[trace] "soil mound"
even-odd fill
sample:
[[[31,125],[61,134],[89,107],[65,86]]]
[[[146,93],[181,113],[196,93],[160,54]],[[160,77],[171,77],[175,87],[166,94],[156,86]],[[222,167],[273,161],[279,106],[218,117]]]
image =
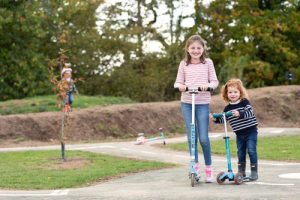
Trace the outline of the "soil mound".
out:
[[[180,101],[172,102],[140,103],[135,104],[117,105],[102,107],[97,107],[73,111],[68,117],[65,133],[68,140],[72,141],[85,140],[98,140],[110,138],[119,138],[136,137],[138,132],[143,132],[148,135],[157,134],[160,127],[164,128],[165,132],[172,134],[185,132],[180,107]],[[300,127],[300,85],[292,86],[278,86],[261,88],[248,90],[251,102],[257,117],[260,127]],[[59,139],[61,127],[62,113],[58,112],[47,112],[43,113],[21,114],[16,115],[0,116],[0,138],[3,140],[18,140],[50,141]],[[221,95],[213,95],[211,105],[211,112],[221,112],[225,105],[220,96]],[[211,124],[210,131],[217,131],[223,130],[223,126],[219,126]]]

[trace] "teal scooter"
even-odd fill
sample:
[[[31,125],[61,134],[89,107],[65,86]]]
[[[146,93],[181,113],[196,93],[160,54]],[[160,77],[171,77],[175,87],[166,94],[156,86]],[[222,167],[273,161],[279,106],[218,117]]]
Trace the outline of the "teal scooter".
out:
[[[238,173],[234,174],[232,169],[230,153],[229,137],[227,131],[227,126],[226,117],[228,117],[232,116],[232,112],[230,111],[228,112],[219,113],[215,113],[214,112],[213,117],[217,119],[219,118],[223,118],[224,122],[225,132],[225,137],[223,137],[225,140],[226,152],[227,158],[228,172],[220,172],[217,176],[216,180],[218,184],[223,184],[227,178],[230,181],[234,181],[235,183],[235,184],[239,185],[243,183],[243,175],[240,173]]]

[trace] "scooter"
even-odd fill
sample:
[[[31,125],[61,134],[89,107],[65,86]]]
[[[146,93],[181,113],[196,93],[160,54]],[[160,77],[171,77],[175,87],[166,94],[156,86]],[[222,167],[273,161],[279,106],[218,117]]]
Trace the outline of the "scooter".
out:
[[[192,121],[190,125],[190,133],[191,149],[190,155],[191,159],[189,167],[189,178],[191,182],[191,186],[194,187],[195,183],[198,183],[200,179],[201,178],[196,175],[198,175],[196,169],[195,170],[196,163],[195,158],[196,152],[195,154],[196,148],[196,142],[195,123],[195,94],[198,94],[200,90],[201,91],[202,91],[200,87],[187,87],[186,90],[188,92],[192,95]],[[213,88],[208,87],[206,90],[207,91],[213,91]],[[176,88],[174,89],[178,90],[180,89]]]
[[[160,136],[158,137],[145,138],[144,133],[139,133],[135,143],[134,144],[138,145],[145,144],[145,143],[157,140],[161,140],[163,141],[163,145],[166,145],[165,136],[163,130],[163,128],[159,128]]]
[[[238,185],[242,184],[244,180],[243,179],[243,175],[240,173],[238,173],[234,174],[232,170],[231,159],[230,152],[229,137],[227,131],[227,126],[226,117],[228,117],[232,116],[232,112],[230,110],[229,112],[219,113],[214,113],[213,116],[215,118],[223,118],[224,122],[225,133],[225,137],[223,137],[225,140],[226,152],[227,158],[228,172],[220,172],[217,176],[216,180],[218,184],[223,184],[227,178],[229,181],[233,181]]]

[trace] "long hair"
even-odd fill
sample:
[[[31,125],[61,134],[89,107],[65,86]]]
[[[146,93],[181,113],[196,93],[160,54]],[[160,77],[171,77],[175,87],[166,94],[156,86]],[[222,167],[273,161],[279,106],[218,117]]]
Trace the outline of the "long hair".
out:
[[[242,81],[239,79],[230,79],[226,84],[222,86],[221,93],[221,95],[223,99],[226,103],[229,103],[230,101],[227,94],[228,92],[228,87],[233,87],[237,88],[240,92],[240,100],[247,98],[249,99],[247,92],[244,86],[243,85]]]
[[[200,58],[200,62],[203,63],[205,63],[205,59],[208,58],[208,54],[206,48],[205,41],[200,37],[202,36],[196,35],[192,35],[191,38],[190,36],[186,42],[185,47],[185,59],[186,65],[189,65],[191,62],[191,57],[189,53],[188,54],[188,49],[191,44],[197,41],[198,42],[202,45],[203,49],[203,52]]]

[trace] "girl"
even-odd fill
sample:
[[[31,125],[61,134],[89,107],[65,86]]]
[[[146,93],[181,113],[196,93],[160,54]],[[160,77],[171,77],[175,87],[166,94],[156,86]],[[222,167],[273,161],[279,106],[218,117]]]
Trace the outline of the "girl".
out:
[[[250,180],[254,181],[258,179],[257,168],[257,161],[258,161],[256,148],[257,144],[257,136],[258,132],[257,127],[257,121],[253,110],[247,98],[247,94],[246,90],[243,86],[241,80],[237,79],[231,79],[222,87],[221,94],[224,101],[229,104],[224,108],[224,112],[231,111],[233,115],[227,118],[232,128],[236,135],[236,141],[238,152],[238,172],[242,173],[244,177],[246,176],[245,172],[246,168],[246,151],[248,152],[250,160],[251,171]],[[211,114],[210,117],[217,123],[222,123],[224,122],[223,118],[214,119]]]
[[[211,151],[210,141],[208,136],[209,114],[209,105],[211,98],[211,93],[205,91],[208,87],[215,88],[218,86],[218,81],[212,60],[208,58],[204,40],[198,35],[193,35],[186,41],[185,50],[185,59],[180,63],[174,87],[179,89],[181,92],[181,108],[186,128],[189,148],[191,154],[190,128],[192,112],[192,104],[191,94],[185,92],[187,87],[199,87],[205,92],[199,92],[195,97],[195,105],[196,143],[195,161],[196,163],[195,169],[199,174],[199,171],[197,141],[199,139],[203,151],[206,168],[205,167],[206,182],[212,182]]]

